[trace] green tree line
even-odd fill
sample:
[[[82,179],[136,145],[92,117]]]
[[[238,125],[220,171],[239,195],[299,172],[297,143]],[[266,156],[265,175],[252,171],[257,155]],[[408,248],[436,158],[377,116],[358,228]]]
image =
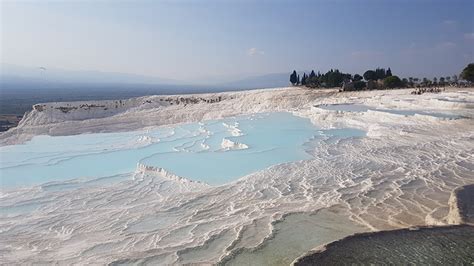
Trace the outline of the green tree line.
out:
[[[474,82],[474,62],[465,67],[459,76],[455,75],[430,79],[426,78],[421,79],[414,77],[405,78],[401,79],[397,76],[392,74],[391,68],[378,68],[365,71],[363,75],[356,74],[344,73],[336,69],[332,69],[323,74],[312,70],[309,74],[303,73],[302,77],[294,70],[290,76],[290,83],[295,86],[305,86],[311,88],[327,88],[342,87],[346,90],[358,90],[369,89],[392,88],[425,87],[453,85],[458,86],[461,79],[469,83]]]

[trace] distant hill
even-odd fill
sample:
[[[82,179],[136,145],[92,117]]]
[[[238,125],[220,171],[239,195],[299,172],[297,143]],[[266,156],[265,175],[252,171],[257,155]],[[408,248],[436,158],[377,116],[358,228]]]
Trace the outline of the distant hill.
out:
[[[18,89],[26,88],[30,89],[35,88],[61,88],[65,89],[72,88],[109,87],[136,87],[159,87],[180,88],[180,92],[189,88],[206,88],[210,90],[228,90],[233,89],[238,90],[260,88],[283,87],[289,85],[289,73],[277,73],[254,76],[233,80],[227,78],[228,81],[217,81],[210,78],[206,80],[197,82],[184,81],[141,75],[96,71],[76,71],[42,67],[26,67],[8,64],[0,64],[0,87],[9,89],[13,88]]]
[[[70,71],[54,69],[31,68],[8,65],[1,65],[0,76],[0,114],[10,114],[21,115],[30,110],[33,104],[44,102],[90,100],[121,99],[147,95],[168,94],[179,94],[213,92],[287,86],[288,74],[273,74],[251,77],[229,82],[190,85],[183,82],[167,79],[128,74],[91,71]]]
[[[54,68],[38,67],[26,67],[8,64],[1,64],[0,69],[0,81],[3,83],[27,83],[31,82],[42,83],[88,83],[92,84],[111,83],[133,84],[137,83],[142,84],[176,84],[179,82],[174,80],[133,74],[96,71],[73,71]]]

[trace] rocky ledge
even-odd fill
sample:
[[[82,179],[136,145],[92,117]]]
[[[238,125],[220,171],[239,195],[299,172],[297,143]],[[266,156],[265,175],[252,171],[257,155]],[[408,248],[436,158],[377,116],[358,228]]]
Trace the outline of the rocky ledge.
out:
[[[312,265],[380,265],[407,265],[411,264],[418,265],[465,265],[474,264],[474,184],[458,187],[452,193],[449,204],[450,208],[449,222],[456,225],[429,227],[419,227],[385,231],[364,233],[352,235],[337,241],[319,247],[294,261],[293,265],[301,266]]]

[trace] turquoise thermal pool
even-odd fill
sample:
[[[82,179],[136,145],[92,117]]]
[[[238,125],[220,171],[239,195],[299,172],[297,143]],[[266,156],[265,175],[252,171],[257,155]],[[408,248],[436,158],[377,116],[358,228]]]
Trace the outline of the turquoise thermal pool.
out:
[[[332,104],[328,105],[320,105],[316,107],[327,110],[349,112],[366,112],[370,110],[372,111],[376,111],[394,114],[407,116],[422,115],[429,116],[446,119],[457,119],[462,118],[462,116],[446,112],[425,111],[415,110],[404,110],[394,109],[376,108],[368,106],[361,104]]]
[[[286,112],[241,116],[198,123],[183,124],[130,132],[85,134],[69,136],[36,136],[30,141],[23,144],[0,147],[0,154],[2,163],[0,171],[2,190],[34,186],[52,182],[63,182],[75,179],[84,180],[102,180],[108,182],[130,178],[126,173],[133,173],[139,164],[162,168],[176,175],[214,185],[220,185],[251,173],[281,163],[307,159],[311,156],[305,151],[305,144],[316,141],[321,141],[331,138],[344,138],[365,135],[362,131],[352,129],[320,130],[307,119],[298,117]]]

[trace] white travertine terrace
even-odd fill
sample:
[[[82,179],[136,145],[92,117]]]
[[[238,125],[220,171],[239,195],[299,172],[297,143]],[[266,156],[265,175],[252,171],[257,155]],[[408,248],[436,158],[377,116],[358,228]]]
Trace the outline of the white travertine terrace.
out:
[[[207,94],[139,97],[131,100],[40,104],[26,115],[18,127],[0,135],[0,141],[3,145],[23,142],[39,134],[61,135],[132,130],[160,125],[198,121],[259,112],[286,111],[308,118],[322,128],[351,127],[367,131],[367,137],[322,143],[316,147],[308,148],[313,157],[307,160],[276,165],[221,186],[211,186],[179,177],[162,169],[139,165],[130,180],[102,187],[81,187],[74,191],[48,190],[50,185],[6,193],[0,195],[0,207],[34,204],[39,204],[40,208],[25,215],[0,217],[0,254],[4,263],[50,263],[105,264],[119,261],[126,262],[140,261],[154,263],[215,263],[235,255],[245,248],[257,247],[272,236],[273,222],[290,213],[314,211],[323,208],[341,207],[346,218],[365,226],[368,231],[422,225],[449,224],[450,195],[454,188],[474,182],[474,90],[453,88],[438,94],[411,95],[409,90],[351,92],[339,93],[335,90],[318,91],[298,88],[284,88],[252,91]],[[422,110],[448,111],[466,117],[462,119],[445,119],[423,115],[406,116],[374,111],[360,112],[343,112],[322,110],[318,104],[356,103],[377,107]]]
[[[248,147],[248,145],[242,143],[236,142],[233,141],[226,138],[224,138],[223,140],[222,138],[221,146],[223,150],[241,149],[247,149]]]

